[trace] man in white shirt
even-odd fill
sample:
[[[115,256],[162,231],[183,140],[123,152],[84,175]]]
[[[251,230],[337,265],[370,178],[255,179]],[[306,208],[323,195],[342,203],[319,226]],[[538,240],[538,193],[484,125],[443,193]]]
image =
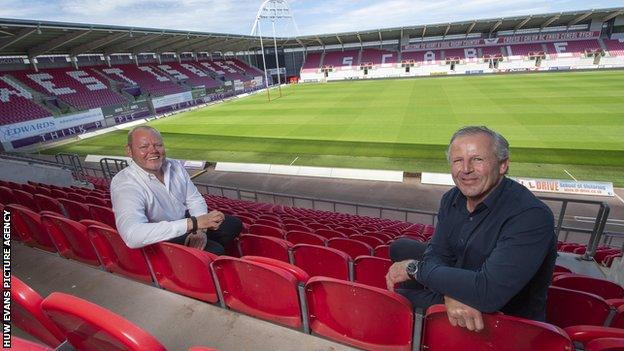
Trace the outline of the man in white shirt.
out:
[[[218,254],[223,254],[225,249],[242,230],[242,223],[238,218],[226,215],[216,210],[208,212],[206,202],[190,179],[187,172],[179,161],[166,158],[165,147],[160,133],[154,128],[147,126],[139,126],[132,129],[128,134],[126,149],[128,156],[132,158],[130,165],[115,175],[111,183],[111,198],[118,231],[127,245],[132,248],[138,248],[162,241],[169,241]]]

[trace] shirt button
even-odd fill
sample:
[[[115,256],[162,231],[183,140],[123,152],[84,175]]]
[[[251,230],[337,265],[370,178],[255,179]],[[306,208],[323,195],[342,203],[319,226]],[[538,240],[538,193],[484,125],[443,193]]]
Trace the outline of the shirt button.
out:
[[[470,217],[469,220],[472,221],[473,221],[473,217]]]

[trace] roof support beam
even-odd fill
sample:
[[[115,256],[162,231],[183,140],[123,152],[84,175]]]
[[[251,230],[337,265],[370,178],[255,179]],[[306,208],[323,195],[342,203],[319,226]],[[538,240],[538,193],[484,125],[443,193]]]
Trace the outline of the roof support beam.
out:
[[[517,25],[516,26],[514,29],[514,32],[522,28],[527,23],[531,20],[532,16],[529,16],[527,17]]]
[[[465,34],[467,36],[468,36],[475,26],[476,24],[476,22],[477,21],[473,22],[472,23],[468,28]]]
[[[443,36],[445,38],[449,31],[451,27],[451,24],[449,23],[446,28]]]
[[[560,15],[555,15],[549,19],[540,26],[540,29],[546,28],[547,27],[554,22],[560,18]]]
[[[593,12],[594,11],[589,11],[575,18],[569,22],[567,23],[567,27],[569,27],[576,24],[590,16]]]
[[[426,33],[427,26],[425,25],[423,28],[422,34],[421,37],[421,41],[424,40],[424,37]]]
[[[0,39],[0,50],[5,48],[27,37],[33,33],[37,31],[37,29],[35,28],[24,28],[16,33],[10,37]]]
[[[110,35],[100,39],[80,45],[71,49],[70,55],[73,56],[94,50],[101,47],[111,43],[126,36],[130,34],[126,32],[121,32],[123,33],[118,33]]]
[[[28,52],[28,57],[35,57],[46,53],[66,44],[83,36],[91,32],[91,30],[87,30],[81,31],[72,32],[52,40],[44,44],[31,48]]]
[[[491,37],[493,33],[494,32],[501,26],[503,22],[502,19],[500,20],[498,20],[492,27],[489,32],[489,37]]]
[[[601,19],[602,22],[606,22],[622,14],[624,14],[624,10],[617,10],[606,16]]]

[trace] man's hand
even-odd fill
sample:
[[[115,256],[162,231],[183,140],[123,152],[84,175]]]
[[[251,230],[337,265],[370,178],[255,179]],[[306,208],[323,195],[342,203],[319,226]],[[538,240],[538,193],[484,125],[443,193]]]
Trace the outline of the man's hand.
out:
[[[484,327],[482,313],[474,308],[464,304],[447,296],[444,296],[445,305],[447,310],[447,314],[451,325],[456,326],[464,327],[472,331],[481,331]]]
[[[407,266],[412,260],[405,260],[403,261],[397,262],[391,265],[388,272],[385,277],[386,279],[387,289],[390,291],[394,291],[395,284],[405,281],[409,280],[410,278],[408,275],[406,270]]]
[[[219,211],[214,210],[202,215],[197,217],[198,223],[198,229],[206,229],[215,230],[219,228],[225,217],[223,213]]]
[[[207,236],[204,230],[200,230],[196,233],[191,233],[186,237],[185,242],[185,246],[191,247],[197,249],[202,250],[205,248],[207,241]]]

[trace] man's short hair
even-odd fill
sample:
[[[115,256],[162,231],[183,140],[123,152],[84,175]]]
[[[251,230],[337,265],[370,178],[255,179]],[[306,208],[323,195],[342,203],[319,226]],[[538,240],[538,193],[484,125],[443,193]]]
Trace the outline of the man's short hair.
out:
[[[450,141],[446,153],[447,159],[450,163],[450,149],[452,144],[456,138],[465,136],[469,135],[486,134],[491,138],[494,149],[498,162],[502,162],[504,160],[509,158],[509,144],[507,140],[500,134],[490,129],[485,126],[467,126],[460,129],[454,133]]]
[[[128,132],[127,139],[127,145],[132,145],[133,133],[138,130],[149,130],[154,132],[160,136],[162,139],[162,137],[159,131],[153,127],[146,125],[141,125],[133,128]]]

